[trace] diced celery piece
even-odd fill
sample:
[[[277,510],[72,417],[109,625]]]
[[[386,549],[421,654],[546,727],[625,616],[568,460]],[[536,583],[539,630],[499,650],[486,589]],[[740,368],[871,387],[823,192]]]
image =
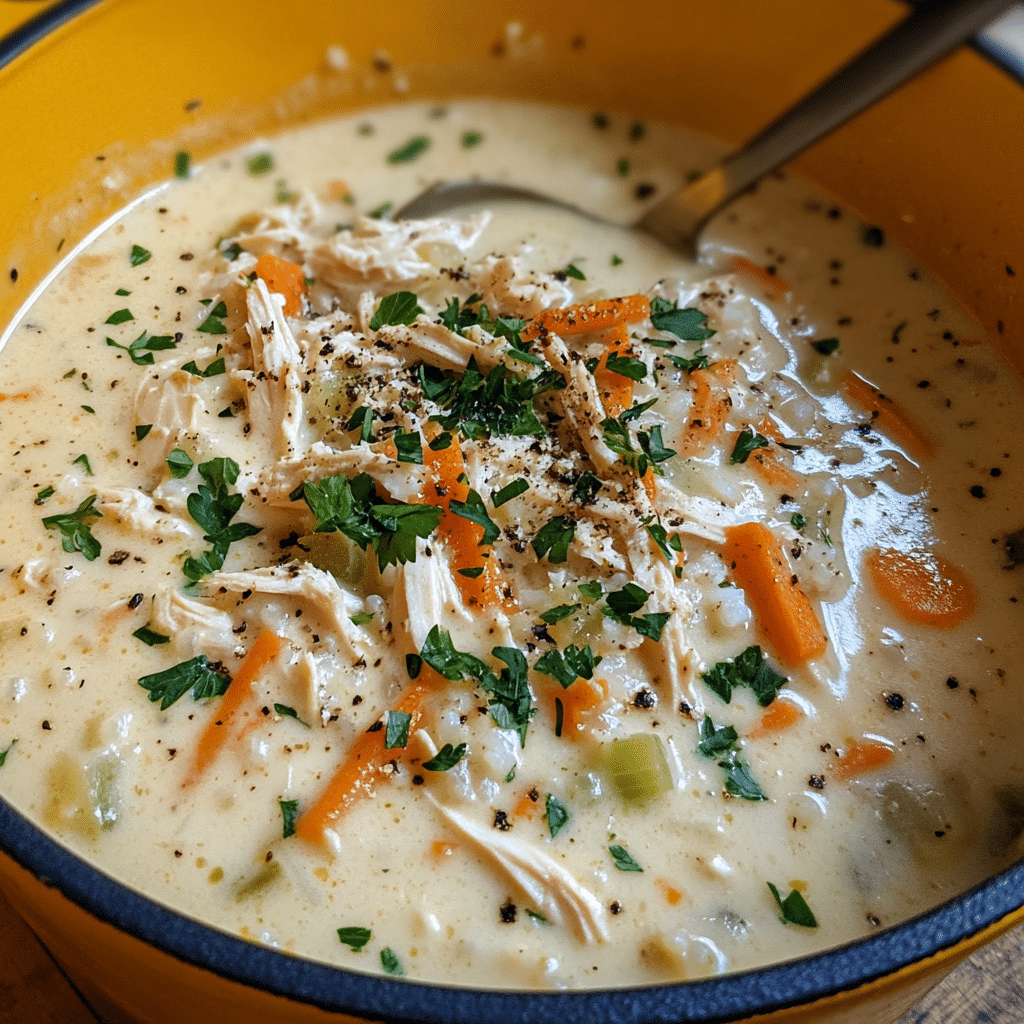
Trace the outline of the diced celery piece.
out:
[[[235,896],[236,902],[241,902],[260,893],[279,879],[282,874],[281,865],[276,861],[270,861],[254,875],[238,884],[235,890]]]
[[[643,803],[673,789],[673,779],[661,738],[653,733],[639,733],[625,738],[613,740],[608,749],[606,764],[613,783],[623,799],[629,803]]]
[[[303,555],[304,560],[325,571],[329,572],[340,582],[357,591],[361,590],[361,583],[365,575],[366,560],[365,555],[356,544],[339,531],[325,533],[316,533],[300,538],[301,549],[308,549],[308,554]]]
[[[93,811],[102,830],[108,830],[114,827],[121,814],[122,808],[119,782],[122,769],[121,761],[114,754],[104,754],[90,765],[88,772]]]

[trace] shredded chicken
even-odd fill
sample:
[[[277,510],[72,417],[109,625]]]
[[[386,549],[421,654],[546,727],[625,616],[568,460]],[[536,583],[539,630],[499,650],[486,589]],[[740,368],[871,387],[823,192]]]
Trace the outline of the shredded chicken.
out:
[[[428,791],[427,795],[448,823],[473,842],[476,847],[502,869],[509,879],[551,923],[561,924],[566,918],[580,940],[587,943],[600,943],[609,940],[602,903],[564,868],[544,852],[506,832],[498,832],[437,801]]]

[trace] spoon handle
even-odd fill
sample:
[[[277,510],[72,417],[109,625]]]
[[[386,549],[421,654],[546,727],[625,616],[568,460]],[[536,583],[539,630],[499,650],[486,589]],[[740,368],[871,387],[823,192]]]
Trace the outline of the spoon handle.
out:
[[[689,185],[649,209],[636,224],[673,248],[693,252],[698,231],[712,215],[759,179],[786,162],[975,34],[1011,4],[1006,0],[927,0],[916,5],[911,13],[738,150]]]

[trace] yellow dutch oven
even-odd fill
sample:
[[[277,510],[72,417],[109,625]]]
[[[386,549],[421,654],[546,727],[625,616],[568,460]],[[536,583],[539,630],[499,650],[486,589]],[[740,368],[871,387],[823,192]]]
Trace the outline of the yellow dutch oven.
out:
[[[492,95],[578,103],[677,123],[740,142],[906,12],[891,0],[790,0],[783,5],[747,0],[713,4],[694,0],[623,5],[597,0],[522,0],[498,5],[352,0],[222,3],[205,0],[0,0],[0,293],[1,331],[67,250],[148,185],[168,176],[174,152],[185,147],[198,159],[254,135],[326,115],[402,98]],[[1024,863],[909,923],[814,957],[714,979],[636,989],[558,993],[476,991],[366,976],[287,956],[192,922],[138,895],[85,864],[0,801],[0,887],[107,1022],[325,1023],[351,1020],[591,1022],[768,1022],[775,1024],[888,1024],[913,1004],[958,961],[1024,919]],[[977,317],[1017,373],[1024,367],[1024,84],[978,52],[967,47],[800,157],[794,169],[830,190],[930,267]],[[404,79],[370,72],[374,53],[385,48]],[[325,54],[332,43],[348,51],[349,70],[332,69]],[[507,24],[515,22],[537,47],[510,48]]]

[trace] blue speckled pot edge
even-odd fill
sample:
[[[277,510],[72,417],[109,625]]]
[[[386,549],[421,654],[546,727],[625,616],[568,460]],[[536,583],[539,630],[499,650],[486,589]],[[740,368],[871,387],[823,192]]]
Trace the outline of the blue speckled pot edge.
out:
[[[39,830],[0,799],[0,846],[16,863],[97,918],[178,959],[231,980],[330,1011],[409,1022],[446,1021],[459,1024],[497,1019],[541,1024],[675,1022],[714,1024],[810,1003],[853,990],[936,956],[994,925],[1024,905],[1024,860],[936,909],[877,934],[799,961],[707,980],[641,988],[541,993],[504,992],[450,987],[370,976],[286,956],[180,916],[150,901],[89,865]],[[62,0],[0,40],[1,67],[100,0]],[[983,39],[976,42],[977,49],[1024,85],[1024,61]]]

